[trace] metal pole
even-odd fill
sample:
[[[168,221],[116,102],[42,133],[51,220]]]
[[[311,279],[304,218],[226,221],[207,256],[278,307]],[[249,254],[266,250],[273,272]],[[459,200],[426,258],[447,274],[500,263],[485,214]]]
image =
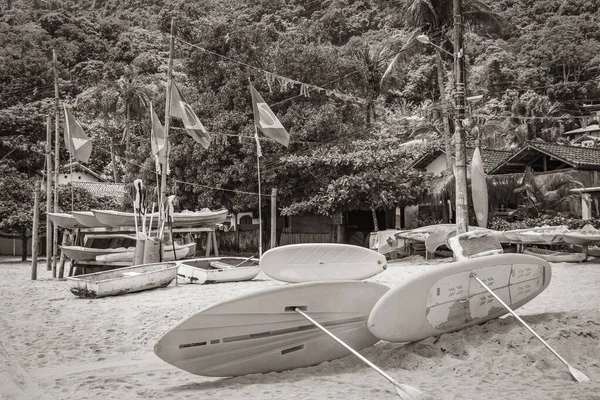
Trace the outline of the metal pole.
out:
[[[258,204],[259,226],[259,241],[258,245],[259,251],[259,258],[263,257],[262,256],[262,214],[261,191],[261,186],[260,163],[260,151],[258,146],[260,146],[258,139],[257,128],[255,124],[255,135],[257,146],[257,160],[258,182]]]
[[[270,244],[270,248],[274,248],[277,247],[276,238],[277,213],[276,208],[277,188],[273,188],[271,196],[271,229]]]
[[[55,100],[54,119],[55,117],[55,164],[54,169],[54,212],[58,214],[58,197],[59,175],[59,157],[60,153],[59,132],[59,90],[58,81],[57,58],[55,50],[53,50],[53,66],[54,78]],[[56,277],[58,244],[58,226],[53,223],[53,240],[52,263],[52,274],[54,278]]]
[[[455,151],[456,159],[455,170],[456,192],[456,217],[457,233],[463,233],[468,231],[467,181],[465,132],[462,125],[464,117],[465,107],[465,83],[463,79],[464,62],[463,45],[462,6],[462,0],[453,0],[454,18],[454,56],[455,90],[456,111],[455,118]]]
[[[162,165],[159,205],[159,213],[158,226],[161,227],[164,223],[166,208],[166,192],[167,170],[169,155],[168,150],[169,148],[168,143],[168,139],[170,123],[171,95],[171,85],[172,77],[173,59],[175,32],[175,21],[173,17],[171,21],[170,41],[169,58],[167,76],[167,88],[166,97],[165,116],[164,135],[165,145],[167,149],[166,152],[165,161]],[[160,254],[162,254],[162,247],[160,250]],[[162,236],[158,239],[162,241]]]
[[[47,180],[46,185],[46,263],[47,271],[51,271],[52,245],[52,223],[48,214],[51,210],[52,204],[52,184],[53,180],[52,169],[52,129],[51,124],[52,122],[50,114],[47,118],[46,146],[45,150],[46,154],[46,159],[47,171],[46,176]]]

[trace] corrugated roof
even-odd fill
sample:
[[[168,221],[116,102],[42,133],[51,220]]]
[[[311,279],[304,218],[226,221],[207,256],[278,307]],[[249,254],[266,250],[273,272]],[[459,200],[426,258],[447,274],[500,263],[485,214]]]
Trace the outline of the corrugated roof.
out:
[[[597,124],[593,124],[583,128],[579,128],[574,130],[568,131],[563,133],[563,135],[570,135],[587,133],[594,132],[600,132],[600,126]]]
[[[543,162],[543,158],[539,155],[547,155],[546,164],[547,170],[561,169],[571,167],[571,168],[593,170],[600,170],[600,149],[584,147],[544,143],[532,143],[518,151],[490,172],[494,174],[513,173],[518,173],[523,172],[526,166],[530,164],[536,170],[542,170],[539,166]],[[538,164],[538,169],[534,167]]]

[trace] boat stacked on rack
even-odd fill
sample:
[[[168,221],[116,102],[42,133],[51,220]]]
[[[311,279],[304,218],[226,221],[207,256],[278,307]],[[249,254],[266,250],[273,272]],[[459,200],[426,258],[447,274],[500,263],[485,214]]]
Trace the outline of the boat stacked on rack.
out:
[[[208,209],[204,209],[199,211],[185,211],[171,214],[173,228],[203,226],[221,224],[227,219],[228,211],[227,209],[212,211]],[[93,210],[92,212],[98,221],[103,225],[117,228],[126,227],[131,227],[135,225],[136,213],[108,210]],[[152,223],[152,228],[156,228],[158,224],[158,212],[147,214],[143,217],[147,227]]]

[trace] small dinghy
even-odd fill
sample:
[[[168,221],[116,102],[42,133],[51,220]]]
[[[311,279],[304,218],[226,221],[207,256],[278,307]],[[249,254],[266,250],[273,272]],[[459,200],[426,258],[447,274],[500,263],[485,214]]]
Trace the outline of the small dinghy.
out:
[[[136,292],[164,287],[168,286],[176,277],[178,265],[173,262],[162,262],[164,263],[145,264],[139,265],[72,277],[66,278],[70,283],[70,291],[75,295],[82,298],[98,298]]]
[[[189,259],[181,261],[177,272],[177,276],[186,282],[199,284],[206,283],[213,283],[234,282],[251,280],[259,274],[259,260],[255,258],[231,257],[213,257],[207,258]]]

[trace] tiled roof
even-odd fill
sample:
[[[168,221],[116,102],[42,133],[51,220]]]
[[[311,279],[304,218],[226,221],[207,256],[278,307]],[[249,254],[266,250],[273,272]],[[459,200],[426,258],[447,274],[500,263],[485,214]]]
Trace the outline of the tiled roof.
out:
[[[97,182],[73,182],[73,187],[80,187],[85,189],[93,195],[97,197],[107,197],[112,198],[120,202],[123,200],[126,194],[126,186],[121,183]]]
[[[523,172],[526,165],[528,165],[539,159],[540,153],[547,155],[548,170],[560,169],[566,166],[578,169],[600,170],[600,149],[577,146],[573,146],[543,143],[532,143],[515,153],[491,171],[493,173],[510,173]]]
[[[481,154],[485,172],[488,173],[494,169],[511,156],[514,152],[510,151],[486,149],[481,149]],[[440,155],[445,153],[443,150],[439,149],[432,152],[429,152],[417,160],[413,165],[414,168],[423,169]],[[475,148],[471,147],[467,147],[466,160],[468,165],[470,165]]]

